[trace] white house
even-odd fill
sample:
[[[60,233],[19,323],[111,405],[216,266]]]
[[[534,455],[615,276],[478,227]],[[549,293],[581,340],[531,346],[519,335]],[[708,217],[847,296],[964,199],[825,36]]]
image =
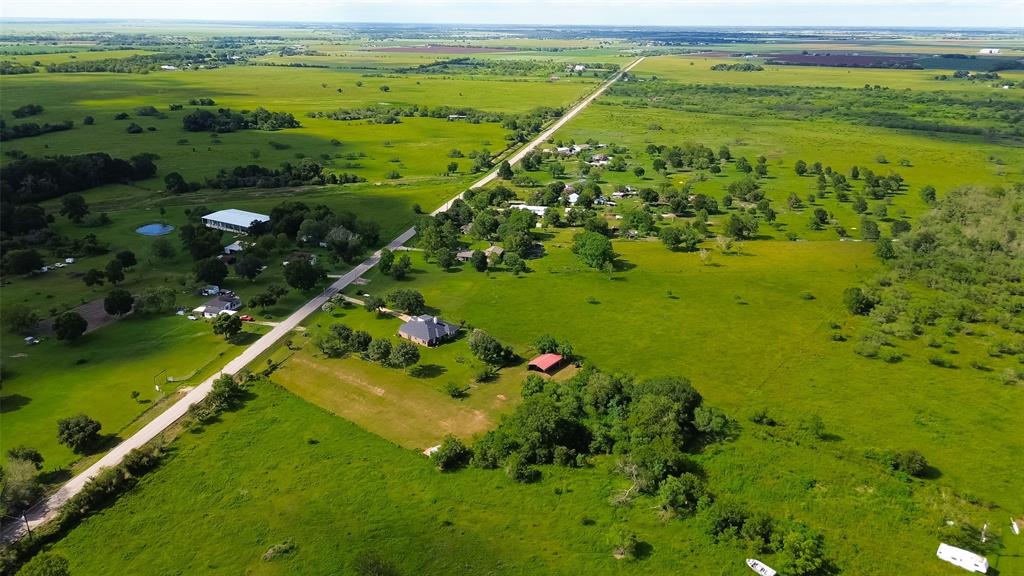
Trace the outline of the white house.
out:
[[[244,251],[245,247],[239,242],[237,241],[227,245],[223,247],[224,254],[235,254]]]
[[[547,209],[547,206],[543,206],[529,205],[523,204],[521,205],[510,205],[509,208],[512,209],[519,209],[528,210],[534,213],[539,217],[543,217]]]
[[[998,48],[983,48],[979,50],[979,54],[995,55],[1000,53],[1000,49]]]
[[[208,214],[202,217],[202,221],[207,227],[231,232],[242,233],[248,233],[253,225],[258,222],[265,223],[271,221],[269,216],[257,213],[234,209],[227,209]]]
[[[569,203],[574,205],[578,202],[579,198],[579,194],[574,192],[568,195],[568,201]]]
[[[172,65],[161,65],[159,69],[169,71],[177,70],[177,67]]]
[[[988,572],[988,562],[986,558],[971,552],[942,543],[941,542],[936,553],[938,558],[969,571],[984,574]]]

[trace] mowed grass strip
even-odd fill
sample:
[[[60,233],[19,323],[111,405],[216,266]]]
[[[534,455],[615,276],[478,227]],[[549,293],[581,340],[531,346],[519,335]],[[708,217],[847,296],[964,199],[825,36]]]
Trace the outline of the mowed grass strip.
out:
[[[470,353],[467,341],[469,326],[460,333],[458,339],[433,348],[420,347],[420,370],[411,372],[384,367],[353,355],[337,359],[325,358],[313,344],[317,334],[326,331],[332,323],[342,323],[355,330],[365,330],[375,339],[386,338],[395,343],[400,342],[397,332],[402,320],[393,317],[368,313],[359,307],[318,314],[310,319],[308,332],[293,338],[293,346],[302,348],[296,351],[277,350],[272,358],[285,361],[274,373],[274,380],[296,394],[404,447],[421,450],[437,445],[446,434],[453,434],[467,440],[494,427],[501,415],[511,412],[520,399],[520,385],[526,374],[525,362],[502,368],[494,381],[476,382],[475,375],[484,365]],[[454,399],[444,389],[449,382],[465,391],[465,398]],[[458,318],[447,315],[442,309],[438,316],[449,322],[458,322]],[[563,378],[573,371],[570,367],[557,377]]]

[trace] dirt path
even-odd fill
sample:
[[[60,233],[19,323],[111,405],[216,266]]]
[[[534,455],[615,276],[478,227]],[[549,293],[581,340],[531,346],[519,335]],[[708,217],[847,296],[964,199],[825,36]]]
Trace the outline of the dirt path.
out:
[[[44,501],[25,513],[26,521],[33,529],[53,518],[61,507],[103,469],[118,465],[129,452],[152,441],[185,415],[190,406],[202,400],[210,393],[214,381],[223,374],[235,374],[272,347],[332,297],[369,271],[379,262],[379,251],[338,279],[328,287],[266,333],[218,372],[196,387],[137,432],[117,446],[88,468],[70,480]],[[549,138],[559,129],[588,106],[610,86],[643,60],[641,56],[577,104],[548,128],[528,143],[509,159],[509,163],[514,165]],[[5,542],[18,539],[26,533],[25,522],[5,525],[1,540]],[[415,228],[409,228],[385,246],[394,252],[415,236]],[[471,188],[486,186],[497,178],[497,168],[473,184]],[[462,197],[461,192],[432,213],[436,215],[449,209],[454,200]]]

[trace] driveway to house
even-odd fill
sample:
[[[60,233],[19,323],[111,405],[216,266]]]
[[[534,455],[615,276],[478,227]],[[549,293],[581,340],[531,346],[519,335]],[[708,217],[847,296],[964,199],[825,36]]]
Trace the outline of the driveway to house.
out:
[[[223,374],[236,374],[272,347],[333,296],[374,267],[379,262],[380,250],[370,257],[343,275],[248,347],[237,357],[225,365],[222,370],[191,390],[183,397],[85,470],[67,482],[45,500],[25,513],[25,522],[9,522],[4,526],[1,540],[5,542],[18,539],[26,533],[26,523],[33,529],[54,517],[62,506],[104,468],[115,467],[132,450],[143,446],[156,438],[186,414],[190,406],[202,400],[210,393],[214,381]],[[549,138],[561,127],[589,105],[611,85],[643,60],[643,56],[631,63],[577,104],[554,123],[507,160],[514,165]],[[415,236],[415,228],[409,228],[385,246],[394,252]],[[497,179],[496,169],[473,184],[470,188],[479,188]],[[461,192],[432,213],[436,215],[449,209],[455,200],[462,197]]]

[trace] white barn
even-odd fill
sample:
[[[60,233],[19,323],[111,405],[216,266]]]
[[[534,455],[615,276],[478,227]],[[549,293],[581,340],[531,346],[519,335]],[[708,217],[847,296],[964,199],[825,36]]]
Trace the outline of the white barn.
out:
[[[203,216],[202,220],[205,226],[212,228],[230,232],[243,233],[248,233],[254,223],[258,222],[263,223],[271,221],[269,216],[257,213],[234,209],[225,209]]]
[[[936,553],[938,558],[969,571],[984,574],[988,571],[988,562],[986,558],[969,551],[948,545],[941,542]]]

